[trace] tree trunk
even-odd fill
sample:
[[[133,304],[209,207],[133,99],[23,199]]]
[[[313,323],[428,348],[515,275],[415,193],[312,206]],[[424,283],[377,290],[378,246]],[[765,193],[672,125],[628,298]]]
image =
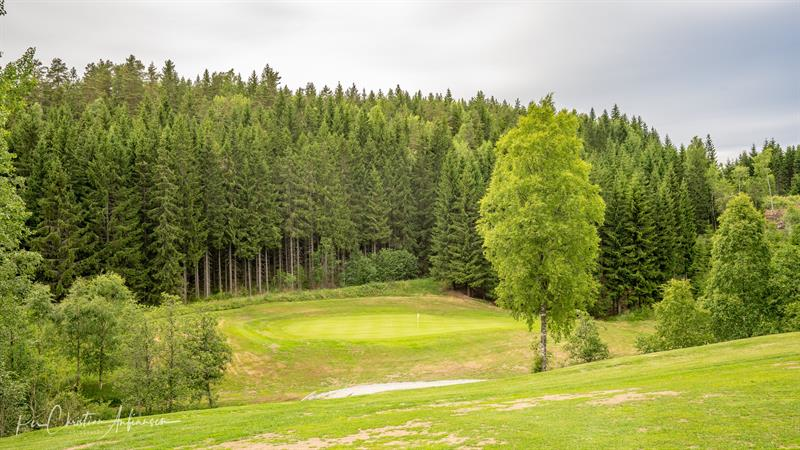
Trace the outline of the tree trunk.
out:
[[[541,371],[547,371],[547,314],[546,305],[542,304],[540,311],[541,329],[540,341],[541,357]]]
[[[296,249],[295,253],[296,257],[296,268],[298,272],[297,279],[297,286],[299,290],[303,289],[302,281],[299,276],[300,270],[302,267],[301,263],[300,248],[301,248],[299,239],[295,240],[296,245]]]
[[[263,291],[262,290],[262,273],[261,258],[261,254],[260,249],[257,254],[256,267],[257,290],[260,295]]]
[[[81,354],[80,349],[81,351],[81,341],[79,337],[76,342],[77,342],[76,349],[76,377],[75,392],[78,392],[80,387],[80,370]]]
[[[210,293],[210,282],[209,275],[210,269],[208,249],[206,248],[204,256],[204,297],[209,297]]]
[[[200,298],[200,287],[199,266],[199,261],[195,261],[194,268],[194,274],[195,294],[195,298]]]
[[[218,285],[217,287],[218,291],[216,292],[222,292],[223,290],[222,266],[221,253],[221,249],[217,249],[217,265]]]
[[[232,249],[230,243],[228,246],[228,290],[230,293],[233,289],[233,274],[232,253]]]
[[[248,296],[252,296],[252,286],[251,279],[252,281],[251,272],[251,263],[250,259],[247,259],[246,262],[246,268],[245,266],[246,271],[245,276],[246,274],[247,279],[246,283],[248,292]]]
[[[269,292],[269,256],[268,249],[265,248],[264,253],[265,276],[265,281],[266,291]]]
[[[187,266],[186,261],[185,263],[184,261],[183,268],[183,298],[184,304],[187,300],[188,279]]]
[[[291,277],[292,282],[289,288],[294,290],[294,239],[289,235],[289,274]]]

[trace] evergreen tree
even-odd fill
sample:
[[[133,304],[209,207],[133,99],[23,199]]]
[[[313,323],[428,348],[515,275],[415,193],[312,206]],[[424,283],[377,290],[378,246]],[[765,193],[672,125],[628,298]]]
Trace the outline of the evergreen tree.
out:
[[[179,195],[174,168],[174,156],[169,146],[170,129],[166,128],[158,149],[155,172],[155,185],[153,191],[153,208],[150,212],[151,221],[155,224],[150,251],[153,257],[150,262],[152,278],[154,282],[153,293],[176,293],[180,292],[182,269],[181,263],[183,259],[180,249],[182,234],[179,224]]]
[[[65,172],[57,155],[48,153],[44,167],[43,185],[44,191],[38,201],[39,221],[31,240],[31,248],[42,255],[41,280],[50,284],[53,293],[56,298],[62,298],[74,279],[79,273],[77,250],[83,241],[82,232],[80,228],[81,218]]]

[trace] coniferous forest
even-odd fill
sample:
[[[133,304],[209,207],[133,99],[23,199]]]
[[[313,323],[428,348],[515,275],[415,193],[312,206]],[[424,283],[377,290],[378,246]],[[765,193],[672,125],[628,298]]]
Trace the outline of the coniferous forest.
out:
[[[26,225],[33,231],[23,245],[44,257],[36,279],[49,284],[56,299],[62,298],[76,278],[109,272],[121,274],[142,303],[155,304],[163,291],[188,300],[218,294],[253,294],[275,289],[309,289],[390,278],[395,271],[404,277],[430,274],[468,293],[490,297],[496,279],[483,254],[482,241],[475,229],[479,205],[493,168],[493,144],[526,110],[518,101],[514,106],[480,92],[468,100],[454,99],[449,92],[432,94],[395,89],[368,93],[355,86],[315,87],[312,83],[295,90],[281,84],[279,73],[269,66],[244,78],[232,72],[204,73],[195,79],[180,78],[170,60],[160,69],[131,57],[120,63],[102,60],[89,65],[81,76],[58,59],[36,67],[36,85],[25,108],[9,119],[9,146],[17,174],[26,180],[21,193],[31,213]],[[769,141],[725,164],[717,160],[711,137],[694,139],[686,145],[675,144],[634,115],[625,115],[615,106],[609,111],[579,116],[584,158],[592,164],[591,179],[600,186],[606,209],[597,275],[601,288],[596,314],[614,314],[659,300],[659,285],[673,277],[703,278],[708,270],[709,236],[716,230],[727,200],[738,192],[746,192],[761,207],[769,195],[800,194],[800,160],[795,149]],[[402,251],[386,262],[393,268],[375,271],[376,260],[352,263],[382,251]]]

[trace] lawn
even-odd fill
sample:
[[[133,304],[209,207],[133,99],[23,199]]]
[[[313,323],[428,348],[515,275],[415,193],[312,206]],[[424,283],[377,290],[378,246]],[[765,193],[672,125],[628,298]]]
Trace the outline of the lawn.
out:
[[[406,296],[377,296],[291,302],[263,302],[215,312],[220,321],[220,326],[234,351],[233,362],[218,390],[222,405],[301,399],[311,393],[337,389],[358,384],[406,381],[426,381],[461,378],[491,379],[529,373],[532,356],[530,346],[531,336],[524,324],[512,319],[508,313],[487,302],[444,293],[436,294],[429,292]],[[634,354],[634,337],[653,328],[650,321],[600,322],[601,333],[615,356]],[[560,365],[565,363],[566,356],[557,344],[554,348]]]
[[[542,374],[531,374],[465,385],[387,393],[342,399],[260,404],[183,412],[152,418],[153,422],[134,424],[107,422],[24,434],[0,440],[0,448],[18,449],[37,448],[250,448],[254,449],[354,447],[495,448],[504,447],[527,448],[797,448],[800,444],[800,332],[762,337],[648,355],[630,356],[558,369]]]

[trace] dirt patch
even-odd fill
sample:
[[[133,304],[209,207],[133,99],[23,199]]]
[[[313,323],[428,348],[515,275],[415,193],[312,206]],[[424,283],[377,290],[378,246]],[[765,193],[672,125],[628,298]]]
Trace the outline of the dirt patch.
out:
[[[800,369],[800,361],[784,361],[786,362],[782,362],[773,364],[773,366],[787,369],[792,370],[796,369]]]
[[[322,449],[343,446],[369,446],[388,439],[394,439],[380,445],[400,448],[442,446],[455,446],[469,443],[473,438],[458,435],[454,433],[442,432],[430,432],[431,423],[417,420],[412,420],[400,425],[390,426],[361,430],[349,435],[337,438],[325,438],[317,437],[291,442],[263,442],[287,440],[285,436],[274,434],[261,435],[254,438],[220,444],[215,448],[223,448],[241,450],[279,450]],[[481,448],[486,445],[494,445],[498,442],[493,439],[483,439],[476,442],[473,446],[463,448]]]
[[[497,411],[515,411],[535,407],[547,402],[562,401],[586,398],[593,398],[601,396],[632,391],[639,388],[633,388],[628,390],[613,390],[595,391],[586,393],[566,394],[550,394],[538,397],[526,398],[494,403],[471,405],[467,407],[456,409],[453,414],[462,415],[487,409],[491,409]]]
[[[120,441],[96,441],[98,442],[94,442],[80,445],[67,448],[66,450],[80,450],[87,449],[93,447],[97,445],[108,445],[117,443]]]
[[[635,401],[643,401],[654,400],[655,398],[669,396],[677,396],[681,394],[675,391],[674,391],[659,391],[655,392],[643,393],[633,392],[629,392],[615,395],[609,398],[599,399],[587,402],[592,405],[601,405],[610,406]]]

